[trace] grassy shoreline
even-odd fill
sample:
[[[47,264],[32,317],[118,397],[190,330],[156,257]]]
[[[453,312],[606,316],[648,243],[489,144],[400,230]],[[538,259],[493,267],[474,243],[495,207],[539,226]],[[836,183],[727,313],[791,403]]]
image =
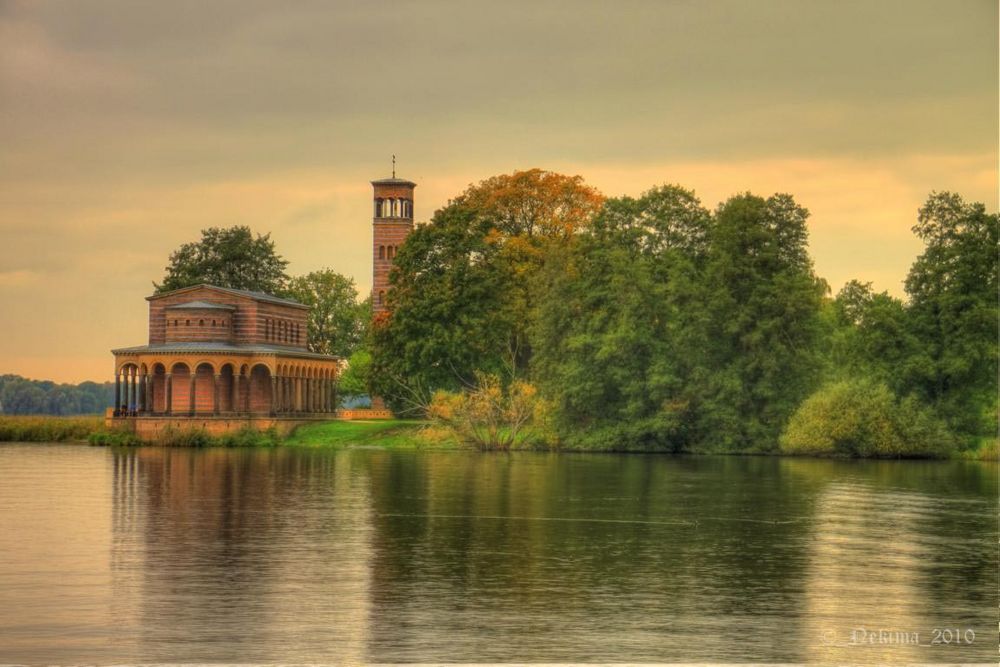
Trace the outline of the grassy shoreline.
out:
[[[54,416],[18,416],[0,415],[0,442],[49,442],[76,443],[109,446],[137,446],[142,445],[202,447],[209,446],[238,447],[266,447],[281,446],[307,448],[332,448],[336,449],[369,448],[400,450],[476,450],[471,446],[460,443],[450,432],[425,421],[412,420],[330,421],[304,425],[283,439],[273,432],[246,429],[223,436],[211,436],[201,430],[178,430],[168,433],[163,442],[143,443],[128,432],[105,429],[103,417],[97,416],[58,417]],[[983,437],[975,448],[956,453],[952,459],[979,461],[998,461],[998,437]],[[571,452],[604,451],[563,445],[558,451]],[[779,452],[766,455],[789,456]],[[716,451],[715,455],[734,455]]]
[[[104,428],[104,418],[98,415],[64,416],[49,416],[45,415],[31,416],[0,415],[0,442],[69,442],[86,443],[90,435]]]

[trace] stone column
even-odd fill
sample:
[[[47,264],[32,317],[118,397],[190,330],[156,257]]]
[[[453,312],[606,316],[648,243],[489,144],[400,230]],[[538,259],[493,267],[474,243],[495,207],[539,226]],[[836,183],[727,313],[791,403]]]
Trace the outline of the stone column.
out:
[[[195,370],[190,371],[189,386],[189,415],[194,417],[196,410],[196,383],[197,371]]]
[[[232,375],[231,408],[232,412],[236,413],[240,412],[239,399],[240,375],[234,370]]]
[[[118,416],[119,415],[122,402],[121,401],[121,373],[116,371],[115,378],[115,389],[114,410],[113,415]]]
[[[150,392],[151,384],[148,372],[143,372],[141,375],[140,391],[141,391],[140,410],[143,414],[150,412]]]
[[[172,414],[172,372],[166,372],[164,381],[165,387],[165,414],[169,416]]]
[[[128,403],[127,407],[130,415],[137,409],[137,379],[138,369],[134,366],[129,373],[130,378],[129,382]]]
[[[213,414],[217,416],[220,414],[220,386],[221,374],[216,373],[213,377]]]

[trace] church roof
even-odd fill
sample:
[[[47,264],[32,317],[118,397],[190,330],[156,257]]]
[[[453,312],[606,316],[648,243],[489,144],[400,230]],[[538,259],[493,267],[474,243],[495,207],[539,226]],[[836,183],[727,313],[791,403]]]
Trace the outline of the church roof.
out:
[[[161,344],[145,345],[114,349],[110,352],[114,354],[141,354],[152,353],[175,354],[182,353],[201,354],[224,353],[267,355],[271,354],[289,357],[332,360],[339,358],[332,355],[320,354],[297,348],[292,348],[275,345],[259,344],[240,345],[223,342],[174,342]]]
[[[156,294],[146,297],[147,300],[153,300],[201,288],[205,288],[225,293],[247,297],[259,301],[295,307],[308,310],[309,306],[296,301],[261,292],[223,287],[207,284],[198,284],[166,292]]]
[[[416,187],[417,184],[408,180],[394,177],[388,178],[371,181],[372,185],[403,185],[412,187]]]
[[[203,301],[193,301],[185,303],[167,306],[166,309],[212,309],[232,311],[237,309],[236,307],[231,305],[214,303]]]

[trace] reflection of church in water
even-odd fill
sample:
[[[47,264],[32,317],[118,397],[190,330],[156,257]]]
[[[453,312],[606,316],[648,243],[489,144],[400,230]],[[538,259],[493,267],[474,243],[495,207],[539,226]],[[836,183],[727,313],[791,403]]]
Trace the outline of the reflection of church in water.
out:
[[[167,426],[192,423],[217,434],[250,424],[261,427],[276,426],[285,431],[307,419],[329,419],[337,410],[337,380],[341,360],[334,356],[314,353],[308,350],[307,318],[309,306],[270,294],[205,285],[197,285],[147,297],[149,304],[148,344],[112,350],[115,360],[115,406],[109,418],[136,431],[140,436],[153,437]],[[373,182],[373,310],[376,316],[385,312],[390,272],[397,250],[413,228],[413,192],[416,184],[393,175]],[[386,417],[388,413],[379,408],[364,417]]]

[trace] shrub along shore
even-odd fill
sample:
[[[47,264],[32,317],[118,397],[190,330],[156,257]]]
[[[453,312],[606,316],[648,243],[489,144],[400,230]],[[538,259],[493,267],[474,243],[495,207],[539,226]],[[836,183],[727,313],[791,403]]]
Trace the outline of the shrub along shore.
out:
[[[476,446],[448,428],[434,422],[414,420],[333,421],[304,425],[284,439],[272,430],[263,431],[247,428],[222,436],[213,436],[200,429],[169,429],[162,439],[154,443],[143,442],[127,431],[105,428],[101,417],[0,416],[0,442],[77,442],[101,446],[250,447],[369,448],[401,450],[476,450]],[[988,461],[998,461],[998,438],[983,438],[973,447],[957,453],[949,448],[906,448],[899,439],[900,435],[869,414],[868,421],[856,420],[851,422],[886,433],[886,446],[879,450],[852,445],[850,437],[845,437],[846,429],[837,434],[809,433],[809,423],[804,423],[790,430],[790,436],[783,439],[783,449],[765,455],[841,458],[951,458]],[[655,452],[663,450],[630,446],[594,448],[571,443],[553,444],[533,437],[530,432],[510,448],[525,451]],[[681,453],[729,455],[727,452],[689,452],[682,449]]]

